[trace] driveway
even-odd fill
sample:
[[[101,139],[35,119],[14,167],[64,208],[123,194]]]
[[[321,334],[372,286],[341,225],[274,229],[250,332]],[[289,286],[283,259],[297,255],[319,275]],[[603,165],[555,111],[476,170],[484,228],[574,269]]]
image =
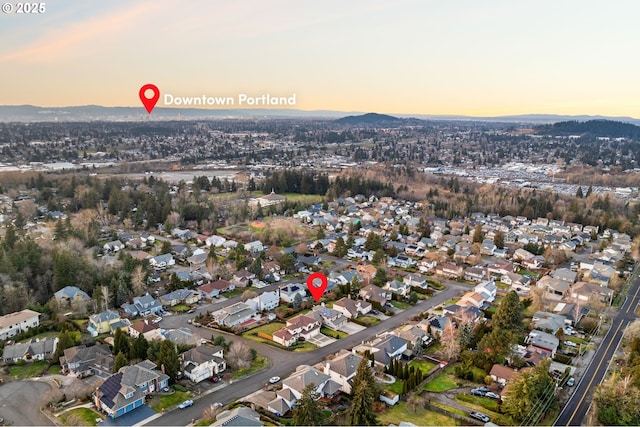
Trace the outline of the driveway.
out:
[[[41,402],[46,395],[48,391],[52,389],[51,385],[45,382],[28,380],[16,381],[9,382],[0,386],[0,417],[4,418],[6,425],[54,425],[49,419],[40,412]]]
[[[141,423],[151,417],[155,416],[156,412],[147,405],[145,404],[136,409],[117,418],[113,419],[107,417],[103,422],[98,425],[102,426],[134,426]]]
[[[331,344],[336,341],[336,339],[328,337],[328,336],[321,334],[316,335],[316,336],[308,338],[307,341],[319,347],[323,347],[328,345]]]
[[[350,335],[357,333],[365,329],[366,329],[366,327],[352,322],[346,322],[339,330],[346,333]]]

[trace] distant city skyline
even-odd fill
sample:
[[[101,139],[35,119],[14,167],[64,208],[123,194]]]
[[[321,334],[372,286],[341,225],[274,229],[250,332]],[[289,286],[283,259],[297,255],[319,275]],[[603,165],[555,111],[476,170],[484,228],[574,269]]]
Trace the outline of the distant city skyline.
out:
[[[630,0],[605,3],[588,0],[513,2],[504,0],[441,2],[427,0],[295,2],[291,0],[230,2],[197,0],[183,3],[175,0],[88,2],[59,1],[46,3],[46,12],[39,15],[0,14],[0,89],[0,105],[71,106],[75,105],[140,106],[138,91],[146,82],[156,84],[162,93],[183,97],[235,97],[239,95],[289,97],[295,94],[296,104],[285,107],[307,110],[375,111],[380,113],[489,116],[527,114],[598,115],[640,117],[639,57],[636,53],[640,30],[636,22],[640,4]],[[162,96],[157,106],[164,107]]]

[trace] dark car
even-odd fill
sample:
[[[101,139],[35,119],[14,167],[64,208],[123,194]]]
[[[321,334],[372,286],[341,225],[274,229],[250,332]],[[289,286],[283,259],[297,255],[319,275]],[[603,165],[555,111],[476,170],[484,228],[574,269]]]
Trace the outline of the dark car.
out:
[[[472,395],[479,396],[485,396],[485,392],[479,389],[472,389],[471,392]]]
[[[475,411],[470,413],[470,417],[481,421],[486,423],[490,421],[490,418],[486,415],[480,412],[477,412]]]

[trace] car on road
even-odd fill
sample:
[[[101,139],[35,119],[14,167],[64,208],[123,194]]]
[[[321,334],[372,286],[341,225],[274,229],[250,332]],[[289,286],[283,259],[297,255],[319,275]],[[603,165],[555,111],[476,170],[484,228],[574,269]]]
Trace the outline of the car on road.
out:
[[[493,398],[494,399],[500,399],[500,395],[496,393],[490,391],[486,393],[485,392],[485,397]]]
[[[269,383],[274,384],[280,381],[280,377],[276,376],[269,378]]]
[[[161,322],[163,320],[162,317],[156,317],[153,321],[153,323],[157,323],[156,324]]]
[[[192,308],[188,310],[187,313],[187,314],[191,314],[195,312],[197,310],[194,308]]]
[[[487,415],[480,412],[474,411],[469,414],[471,418],[473,418],[481,421],[486,423],[490,421],[490,419]]]
[[[184,409],[193,405],[193,401],[191,400],[187,400],[178,405],[179,410],[180,409]]]

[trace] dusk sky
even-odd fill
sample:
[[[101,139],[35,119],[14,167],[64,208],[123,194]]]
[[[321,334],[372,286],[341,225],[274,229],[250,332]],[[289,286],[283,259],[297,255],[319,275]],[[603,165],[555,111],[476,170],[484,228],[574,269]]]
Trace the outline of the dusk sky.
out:
[[[139,106],[138,91],[144,83],[154,83],[164,93],[180,96],[234,96],[238,94],[287,96],[296,93],[297,108],[389,113],[492,115],[541,113],[558,114],[583,114],[640,117],[639,2],[631,0],[607,2],[587,0],[485,1],[470,0],[450,1],[263,1],[156,0],[148,1],[47,1],[44,15],[0,14],[0,105],[68,106],[72,105]]]

